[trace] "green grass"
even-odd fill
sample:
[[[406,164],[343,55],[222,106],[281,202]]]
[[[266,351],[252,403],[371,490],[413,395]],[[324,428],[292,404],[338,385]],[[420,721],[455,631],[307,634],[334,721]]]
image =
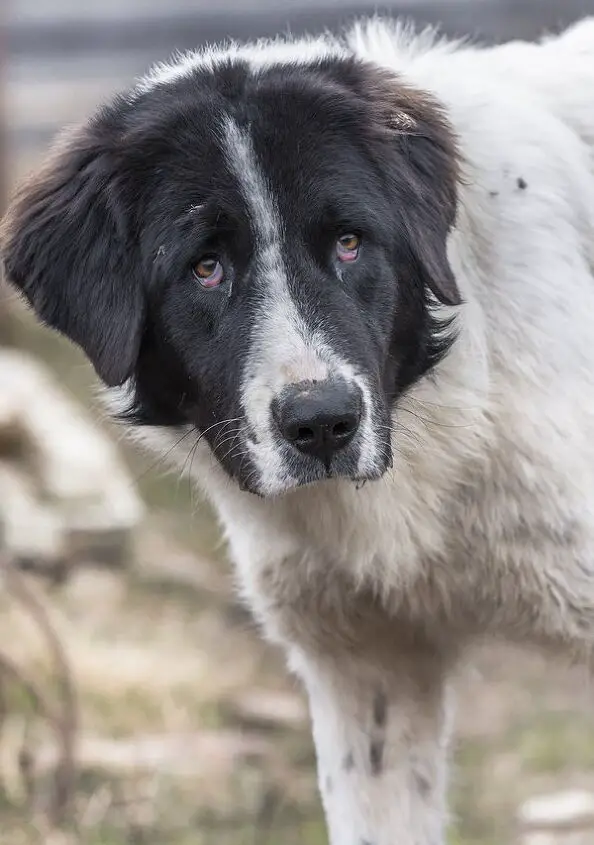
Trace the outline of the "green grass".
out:
[[[545,773],[561,776],[569,770],[577,769],[587,771],[594,771],[594,724],[592,720],[583,715],[566,712],[558,713],[542,713],[535,722],[521,724],[514,733],[527,773]]]

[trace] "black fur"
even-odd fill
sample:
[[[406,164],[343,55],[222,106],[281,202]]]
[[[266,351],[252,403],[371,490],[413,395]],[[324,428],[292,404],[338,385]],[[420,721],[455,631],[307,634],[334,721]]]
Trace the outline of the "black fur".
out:
[[[293,297],[309,325],[322,326],[330,345],[370,379],[386,420],[392,404],[446,354],[454,337],[450,323],[437,317],[433,297],[448,305],[461,302],[446,255],[446,238],[456,214],[457,158],[454,140],[439,107],[427,97],[406,87],[394,76],[356,61],[328,60],[305,66],[274,66],[256,74],[242,61],[228,61],[212,71],[203,69],[142,94],[117,98],[68,139],[40,175],[20,192],[5,222],[2,243],[7,278],[26,296],[41,318],[83,347],[103,381],[112,386],[132,378],[133,395],[127,418],[141,424],[172,426],[190,422],[202,431],[228,472],[243,484],[252,468],[226,446],[218,448],[223,422],[238,416],[242,369],[250,344],[253,313],[261,293],[252,259],[254,248],[250,214],[233,169],[220,144],[220,128],[224,114],[249,128],[257,158],[273,193],[287,233],[283,249]],[[222,290],[205,292],[197,286],[190,269],[203,253],[214,249],[225,258],[227,281]],[[362,235],[363,253],[339,281],[327,256],[335,237],[347,229]],[[398,113],[412,117],[414,128],[398,127]]]
[[[386,694],[382,691],[379,691],[374,698],[373,705],[373,719],[374,725],[378,728],[385,728],[387,721],[388,702]]]
[[[354,756],[352,752],[348,752],[343,761],[342,767],[345,772],[349,772],[353,770],[355,765]]]
[[[385,744],[383,740],[372,740],[369,749],[369,758],[372,776],[378,777],[383,772],[384,764],[384,748]]]

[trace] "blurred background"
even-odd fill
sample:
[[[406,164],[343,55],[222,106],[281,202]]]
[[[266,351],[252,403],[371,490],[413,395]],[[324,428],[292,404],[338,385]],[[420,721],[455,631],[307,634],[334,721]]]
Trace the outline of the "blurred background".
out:
[[[63,340],[38,326],[6,289],[0,294],[0,842],[4,845],[288,845],[326,843],[315,784],[314,761],[304,700],[296,684],[286,676],[281,656],[261,642],[248,615],[235,601],[231,574],[212,513],[184,479],[166,474],[162,465],[134,450],[99,411],[93,375],[80,354]],[[17,181],[39,163],[58,129],[85,116],[93,107],[172,52],[231,37],[239,39],[340,26],[361,13],[379,11],[439,25],[444,32],[494,42],[512,38],[533,38],[594,12],[594,0],[404,0],[380,4],[358,0],[74,0],[3,0],[0,10],[0,204]],[[458,735],[453,752],[451,845],[503,845],[529,841],[518,820],[518,810],[531,796],[552,795],[545,803],[551,809],[560,790],[587,790],[572,797],[591,820],[594,785],[594,689],[583,671],[545,663],[539,656],[500,648],[487,652],[461,677]],[[594,829],[571,843],[594,843]],[[538,842],[567,842],[559,831]]]

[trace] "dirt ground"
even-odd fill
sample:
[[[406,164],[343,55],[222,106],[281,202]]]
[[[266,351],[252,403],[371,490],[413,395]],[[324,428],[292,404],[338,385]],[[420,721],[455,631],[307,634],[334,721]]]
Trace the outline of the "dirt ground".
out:
[[[138,565],[125,574],[90,568],[79,571],[61,587],[45,587],[37,580],[31,585],[50,610],[53,625],[65,648],[77,692],[80,713],[76,797],[72,816],[77,834],[67,842],[112,845],[128,843],[209,843],[312,843],[325,843],[314,779],[313,752],[308,732],[305,703],[297,686],[286,675],[279,655],[263,645],[248,618],[230,601],[222,566],[163,540],[156,529],[152,537],[147,531],[137,552]],[[591,705],[592,690],[583,672],[550,665],[537,656],[498,647],[479,656],[460,681],[458,727],[453,761],[451,845],[497,845],[514,842],[514,814],[521,800],[539,792],[570,786],[594,787],[594,720]],[[34,791],[29,793],[18,760],[29,718],[27,701],[9,689],[9,708],[0,733],[0,819],[6,844],[49,842],[43,826],[44,794],[56,761],[56,745],[42,720],[31,722],[29,743],[35,763]],[[0,598],[0,639],[11,659],[56,697],[55,681],[44,643],[27,614],[6,595]],[[175,568],[177,583],[162,572],[152,556],[167,553]]]

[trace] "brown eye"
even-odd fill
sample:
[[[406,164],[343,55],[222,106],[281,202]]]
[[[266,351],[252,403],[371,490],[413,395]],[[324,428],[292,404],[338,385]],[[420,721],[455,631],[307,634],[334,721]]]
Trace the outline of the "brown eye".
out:
[[[353,233],[347,233],[338,238],[336,245],[336,250],[338,258],[343,262],[354,261],[358,257],[361,240],[359,236]]]
[[[222,264],[217,256],[213,254],[209,254],[203,256],[192,268],[193,277],[204,287],[209,288],[217,287],[223,281],[224,275]]]

